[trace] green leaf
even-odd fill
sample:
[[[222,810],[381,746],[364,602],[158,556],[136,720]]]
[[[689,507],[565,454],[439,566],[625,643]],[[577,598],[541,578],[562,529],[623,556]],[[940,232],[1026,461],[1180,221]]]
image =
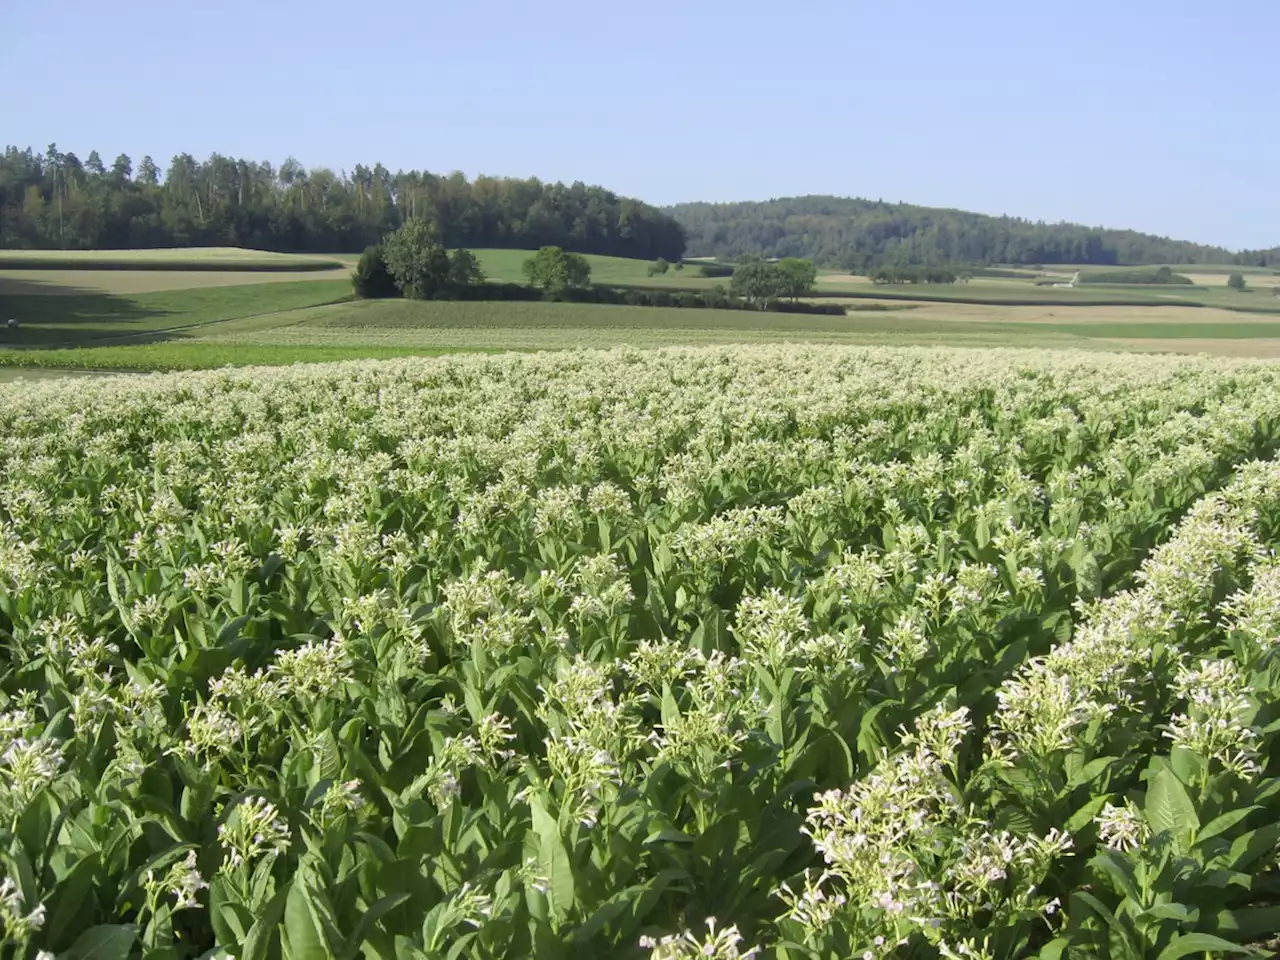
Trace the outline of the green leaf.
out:
[[[1215,818],[1198,833],[1198,842],[1202,842],[1227,831],[1261,808],[1256,806],[1251,806],[1229,811]]]
[[[368,937],[371,928],[381,917],[411,898],[408,893],[401,892],[382,897],[369,906],[363,913],[354,931],[347,941],[344,949],[343,956],[354,957],[359,954],[361,946]]]
[[[1185,788],[1170,768],[1162,768],[1150,782],[1145,799],[1145,813],[1147,821],[1156,834],[1169,832],[1180,849],[1184,850],[1189,846],[1192,835],[1199,829],[1200,823],[1193,804]]]
[[[264,960],[268,955],[269,948],[276,934],[292,886],[291,882],[278,890],[254,922],[244,940],[238,960]]]
[[[56,951],[64,948],[76,931],[83,928],[83,921],[93,919],[92,911],[82,911],[86,896],[93,885],[97,861],[97,854],[92,854],[75,864],[60,881],[49,905],[48,921],[45,928],[49,935],[44,944],[45,948]]]
[[[894,701],[883,701],[869,708],[862,716],[857,739],[857,745],[860,755],[870,763],[878,758],[879,751],[887,745],[887,739],[880,727],[879,714],[893,706],[902,706]]]
[[[1139,916],[1149,917],[1154,919],[1171,920],[1182,922],[1194,923],[1199,918],[1199,908],[1190,908],[1180,903],[1161,903],[1140,912]]]
[[[615,894],[598,907],[586,921],[573,932],[572,943],[586,944],[609,923],[625,913],[634,901],[643,893],[646,885],[635,885]]]
[[[1181,746],[1175,746],[1170,752],[1170,766],[1183,783],[1195,782],[1205,771],[1205,761],[1191,750]]]
[[[1241,835],[1234,840],[1227,857],[1227,865],[1234,870],[1240,870],[1254,862],[1260,857],[1271,852],[1280,840],[1280,824],[1269,824]]]
[[[1112,852],[1104,850],[1100,852],[1090,861],[1092,865],[1105,873],[1114,880],[1116,889],[1135,904],[1141,903],[1142,898],[1131,875],[1132,869],[1127,863],[1118,859]]]
[[[1074,566],[1078,591],[1081,596],[1087,599],[1091,599],[1100,595],[1102,587],[1102,572],[1096,556],[1091,552],[1085,552],[1076,562]]]
[[[1070,774],[1068,787],[1073,789],[1082,785],[1091,783],[1097,779],[1114,764],[1116,763],[1118,758],[1112,757],[1099,757],[1081,766],[1077,766]]]
[[[575,887],[572,866],[555,818],[548,813],[540,798],[532,797],[530,803],[533,829],[538,839],[538,861],[539,871],[548,883],[551,906],[557,917],[561,919],[568,915],[575,902]]]
[[[1251,948],[1242,946],[1212,935],[1203,933],[1190,933],[1174,939],[1158,956],[1158,960],[1176,960],[1194,953],[1227,953],[1257,955],[1263,955]]]
[[[1071,834],[1077,833],[1093,821],[1098,814],[1111,798],[1107,795],[1093,797],[1079,808],[1075,813],[1070,816],[1064,825],[1064,829]]]
[[[100,925],[84,930],[67,952],[62,960],[127,960],[131,953],[137,938],[137,927],[133,925]]]
[[[312,889],[309,883],[310,877],[307,872],[301,872],[295,877],[286,900],[284,911],[285,956],[290,960],[322,960],[334,956],[327,937],[329,927],[326,905],[322,901],[322,893]]]
[[[664,683],[661,704],[661,721],[664,728],[668,730],[678,727],[681,718],[681,714],[673,692],[669,684]]]
[[[224,877],[218,876],[211,881],[209,890],[210,914],[209,918],[218,942],[231,949],[239,947],[253,923],[253,917],[245,907],[236,901],[234,893],[229,889],[228,881]]]
[[[1263,936],[1270,936],[1280,929],[1280,906],[1247,908],[1231,911],[1222,911],[1214,917],[1213,929],[1219,933],[1229,933],[1241,939],[1251,939]]]

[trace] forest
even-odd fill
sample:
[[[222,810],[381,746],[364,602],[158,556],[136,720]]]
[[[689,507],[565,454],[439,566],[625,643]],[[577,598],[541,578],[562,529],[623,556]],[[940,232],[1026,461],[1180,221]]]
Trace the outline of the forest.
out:
[[[1139,233],[866,200],[816,196],[727,204],[688,203],[662,209],[599,187],[528,179],[391,170],[380,164],[339,172],[323,167],[308,169],[292,157],[277,165],[215,154],[200,162],[188,153],[176,155],[163,170],[149,155],[137,162],[122,153],[108,165],[95,150],[83,159],[52,144],[44,152],[8,146],[0,157],[0,248],[93,249],[234,246],[289,252],[359,252],[414,217],[430,220],[444,246],[475,248],[562,248],[568,251],[674,262],[685,256],[807,258],[822,266],[865,272],[887,267],[1007,264],[1174,265],[1195,263],[1280,267],[1280,249],[1239,252]]]
[[[690,255],[733,259],[743,255],[810,258],[820,265],[858,271],[905,265],[1064,264],[1120,265],[1209,263],[1260,266],[1280,265],[1280,248],[1242,253],[1125,230],[1110,230],[1065,223],[1047,224],[1010,217],[995,217],[962,211],[828,196],[808,196],[755,202],[717,204],[688,203],[666,208],[686,230]]]
[[[51,144],[44,153],[9,146],[0,157],[0,248],[107,249],[201,246],[236,246],[287,252],[359,252],[414,216],[431,221],[447,247],[509,247],[533,249],[552,244],[574,252],[677,261],[685,251],[684,231],[671,216],[638,200],[618,196],[602,187],[483,176],[470,180],[460,173],[438,175],[423,171],[392,171],[380,164],[340,173],[321,167],[308,170],[291,157],[279,165],[214,154],[202,162],[185,153],[174,157],[163,171],[149,155],[136,162],[123,153],[107,165],[95,150],[84,160]]]

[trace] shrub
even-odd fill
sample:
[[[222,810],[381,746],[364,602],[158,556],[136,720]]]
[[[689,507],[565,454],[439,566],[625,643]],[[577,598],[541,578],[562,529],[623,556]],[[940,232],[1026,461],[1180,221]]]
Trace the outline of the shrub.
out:
[[[400,291],[394,279],[388,270],[381,245],[372,245],[365,249],[352,273],[352,285],[356,296],[363,299],[390,298],[401,296]]]

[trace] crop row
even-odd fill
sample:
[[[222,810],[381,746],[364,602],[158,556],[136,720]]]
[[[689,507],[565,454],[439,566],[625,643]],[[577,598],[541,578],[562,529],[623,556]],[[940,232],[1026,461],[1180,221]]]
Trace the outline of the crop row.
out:
[[[1274,847],[1257,832],[1269,809],[1267,590],[1277,497],[1273,468],[1238,464],[1272,455],[1280,435],[1277,378],[1267,366],[1022,354],[787,348],[463,358],[5,388],[0,413],[0,617],[5,653],[0,713],[5,935],[17,951],[155,955],[455,957],[622,955],[745,955],[748,943],[794,958],[1081,950],[1146,957],[1209,934],[1242,942],[1262,935]],[[1157,879],[1159,856],[1190,858],[1210,836],[1247,846],[1211,907]],[[1214,725],[1225,709],[1238,750],[1223,752]]]

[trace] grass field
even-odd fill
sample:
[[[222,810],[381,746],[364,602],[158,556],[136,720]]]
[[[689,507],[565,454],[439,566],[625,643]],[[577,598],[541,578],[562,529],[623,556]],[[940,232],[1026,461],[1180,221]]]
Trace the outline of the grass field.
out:
[[[824,272],[814,299],[841,301],[848,315],[828,316],[548,303],[351,302],[347,268],[354,256],[310,259],[326,268],[305,275],[273,269],[181,270],[196,260],[238,266],[250,257],[258,264],[291,263],[300,258],[254,251],[129,251],[105,254],[119,265],[147,265],[147,256],[165,259],[166,269],[0,270],[0,319],[19,319],[17,330],[0,330],[0,367],[27,370],[169,370],[437,354],[456,351],[557,350],[590,347],[773,343],[1069,347],[1097,350],[1163,351],[1261,357],[1280,356],[1280,301],[1266,284],[1272,275],[1250,271],[1251,293],[1228,291],[1221,273],[1204,274],[1214,284],[1178,288],[1093,285],[1069,290],[1035,287],[1030,270],[1016,277],[983,277],[966,284],[930,286],[877,286],[860,277]],[[596,282],[613,285],[704,288],[726,282],[694,277],[694,268],[648,278],[648,262],[589,256]],[[519,282],[526,250],[478,250],[486,274],[496,281]],[[92,254],[56,253],[64,264],[82,266]]]
[[[350,268],[344,266],[304,273],[293,271],[239,271],[130,270],[0,270],[0,298],[8,296],[74,296],[100,294],[127,295],[209,287],[310,282],[321,280],[337,281],[349,287]]]
[[[968,283],[946,284],[874,284],[860,277],[838,276],[819,276],[813,295],[819,298],[903,300],[982,304],[1020,304],[1054,306],[1149,306],[1172,305],[1213,307],[1242,312],[1280,313],[1280,298],[1275,295],[1275,286],[1265,283],[1265,278],[1251,280],[1252,289],[1242,292],[1227,289],[1225,281],[1211,285],[1176,286],[1123,284],[1091,284],[1068,289],[1034,285],[1032,281],[1003,278],[975,278]]]
[[[0,344],[19,347],[65,345],[108,339],[126,339],[169,334],[215,322],[262,315],[338,301],[350,296],[350,284],[343,280],[310,280],[290,283],[202,287],[184,290],[124,295],[97,293],[59,296],[21,295],[0,296],[0,316],[19,318],[21,326],[16,330],[0,330]]]
[[[1222,264],[1166,264],[1176,273],[1187,275],[1196,274],[1220,276],[1224,279],[1232,273],[1241,273],[1247,277],[1280,275],[1280,269],[1272,267],[1241,266]],[[1105,266],[1045,265],[1042,270],[1047,273],[1058,273],[1068,277],[1077,270],[1087,270],[1091,272],[1121,272],[1133,269],[1133,266]],[[1156,263],[1155,267],[1162,266]]]
[[[266,251],[228,247],[134,250],[82,250],[60,251],[34,250],[0,250],[0,269],[51,270],[76,269],[85,270],[269,271],[307,271],[332,269],[343,264],[347,258],[302,254],[285,254]]]
[[[696,266],[685,266],[681,271],[671,267],[666,274],[647,276],[651,261],[594,255],[584,255],[591,268],[591,281],[598,284],[625,286],[646,286],[666,288],[708,289],[718,284],[727,284],[727,279],[700,277]],[[511,249],[484,249],[475,252],[487,277],[492,281],[508,283],[524,283],[525,279],[522,270],[523,264],[534,251]]]
[[[1280,319],[1241,318],[1227,312],[1201,309],[1088,308],[1051,312],[1026,307],[926,306],[907,311],[859,312],[844,317],[548,303],[521,304],[373,301],[299,310],[265,319],[252,329],[211,328],[201,334],[214,341],[295,346],[378,345],[410,347],[514,347],[524,349],[747,342],[936,343],[1101,346],[1114,339],[1195,339],[1260,340],[1280,338]]]
[[[1280,320],[1202,308],[1090,307],[1055,309],[946,304],[890,305],[897,309],[856,311],[844,317],[557,303],[358,301],[324,304],[324,298],[336,292],[321,283],[258,288],[224,288],[177,294],[141,295],[129,301],[139,307],[140,318],[97,316],[22,328],[26,346],[0,350],[0,367],[78,370],[165,370],[431,355],[454,352],[731,344],[808,343],[839,345],[942,345],[976,347],[1008,346],[1197,353],[1261,357],[1280,356]],[[60,349],[33,349],[57,344]]]

